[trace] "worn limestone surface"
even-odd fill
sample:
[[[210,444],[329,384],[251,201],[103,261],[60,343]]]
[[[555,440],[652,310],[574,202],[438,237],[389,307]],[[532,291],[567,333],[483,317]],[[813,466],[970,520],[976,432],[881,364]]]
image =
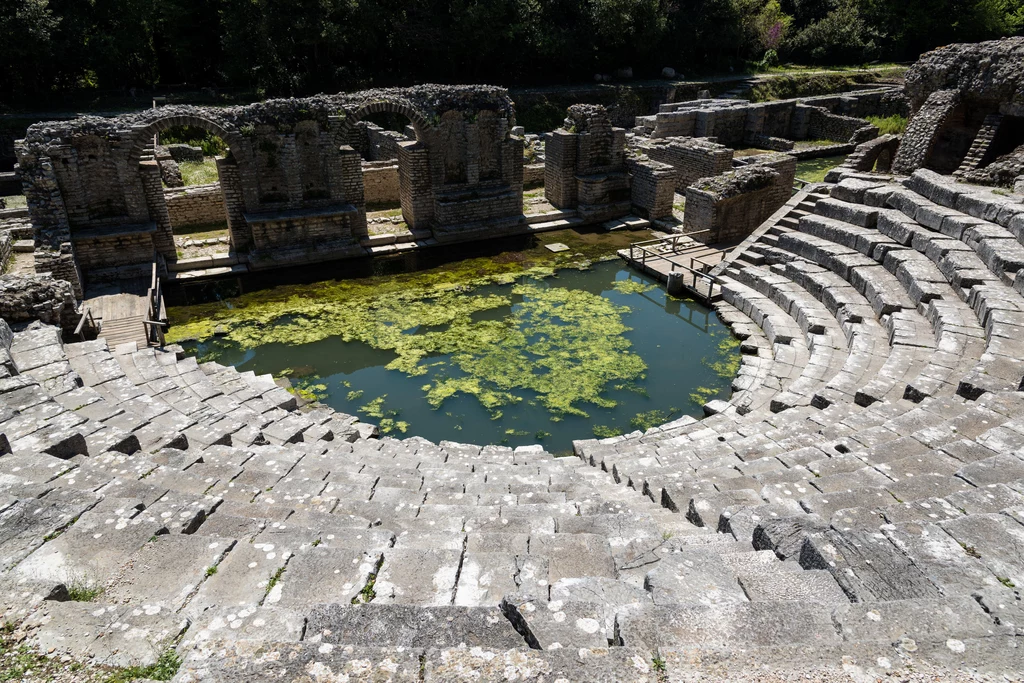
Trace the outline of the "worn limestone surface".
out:
[[[0,381],[0,612],[27,655],[141,668],[170,660],[175,681],[845,681],[1010,681],[1024,676],[1024,278],[1024,195],[974,185],[922,168],[903,178],[846,169],[829,184],[810,187],[720,265],[718,314],[740,340],[743,354],[730,399],[710,405],[705,420],[685,418],[626,435],[575,442],[574,457],[555,458],[540,446],[511,447],[377,437],[375,427],[314,404],[303,407],[271,378],[187,357],[179,348],[109,347],[104,339],[63,345],[56,326],[0,327],[5,376]],[[584,110],[560,151],[615,155],[615,134],[597,110]],[[601,183],[584,175],[576,195],[593,200]],[[752,182],[780,172],[747,167]]]

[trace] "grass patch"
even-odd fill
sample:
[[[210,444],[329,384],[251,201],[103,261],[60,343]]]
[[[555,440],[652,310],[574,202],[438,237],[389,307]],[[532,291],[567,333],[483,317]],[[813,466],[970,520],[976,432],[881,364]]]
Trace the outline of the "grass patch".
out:
[[[280,582],[281,578],[285,571],[285,567],[281,567],[277,569],[277,570],[268,582],[266,590],[266,594],[269,594],[272,589]],[[269,487],[267,490],[270,491]]]
[[[27,198],[23,195],[13,195],[4,197],[3,198],[6,204],[6,208],[10,209],[15,208],[27,208]]]
[[[826,174],[833,168],[842,164],[846,158],[845,154],[833,156],[802,160],[797,162],[796,177],[810,183],[823,182]]]
[[[178,654],[171,648],[162,653],[155,664],[145,667],[128,667],[119,670],[106,679],[106,683],[127,683],[139,679],[147,679],[159,681],[169,681],[174,677],[181,665],[181,660]]]
[[[93,602],[104,590],[100,587],[91,587],[83,583],[76,582],[67,586],[69,600],[77,602]]]
[[[880,134],[887,134],[900,135],[905,132],[908,122],[908,118],[898,115],[893,115],[888,117],[867,116],[866,120],[870,123],[876,126],[879,130]]]
[[[60,656],[47,656],[26,645],[17,642],[14,635],[17,629],[14,623],[7,622],[0,630],[0,681],[38,681],[67,680],[112,683],[127,683],[141,679],[161,681],[169,681],[175,676],[181,666],[181,658],[172,648],[164,651],[153,665],[116,668],[74,661],[64,662]]]
[[[208,184],[217,182],[219,178],[214,158],[206,158],[202,163],[196,162],[183,162],[179,164],[179,169],[181,173],[185,186],[191,186]]]
[[[775,77],[758,82],[751,89],[750,101],[757,102],[832,94],[850,90],[853,86],[876,83],[899,76],[905,71],[905,67],[881,67],[867,71],[856,69],[842,70],[830,69],[828,73],[782,73]],[[785,67],[783,71],[792,72],[798,69],[793,67]]]

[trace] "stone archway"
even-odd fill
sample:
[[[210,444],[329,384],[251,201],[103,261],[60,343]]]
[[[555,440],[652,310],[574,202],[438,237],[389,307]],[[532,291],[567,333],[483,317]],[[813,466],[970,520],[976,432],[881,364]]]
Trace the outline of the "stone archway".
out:
[[[433,216],[433,198],[427,137],[431,125],[424,115],[411,106],[403,102],[387,99],[376,99],[364,103],[347,112],[339,130],[341,140],[348,140],[356,124],[365,118],[380,113],[398,114],[408,120],[415,134],[415,141],[399,142],[398,147],[398,174],[400,202],[403,219],[411,229],[427,229]]]
[[[177,112],[165,114],[156,108],[154,119],[145,124],[134,127],[132,141],[128,154],[129,169],[137,167],[151,220],[157,224],[156,248],[168,260],[177,260],[177,251],[174,240],[172,219],[162,185],[160,170],[155,161],[142,160],[152,148],[156,135],[170,129],[188,126],[205,130],[221,138],[228,147],[228,154],[216,162],[221,196],[224,207],[224,219],[227,224],[230,243],[233,249],[243,249],[249,242],[245,226],[241,184],[243,138],[234,128],[206,116]]]

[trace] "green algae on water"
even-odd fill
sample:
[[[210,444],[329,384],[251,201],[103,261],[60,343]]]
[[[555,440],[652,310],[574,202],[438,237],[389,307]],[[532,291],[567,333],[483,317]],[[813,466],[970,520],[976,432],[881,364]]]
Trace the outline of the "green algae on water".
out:
[[[631,425],[637,429],[645,431],[653,427],[659,426],[669,421],[682,412],[681,409],[673,407],[666,410],[660,410],[656,409],[636,414],[630,421]]]
[[[611,427],[603,425],[593,425],[592,430],[595,436],[600,439],[608,438],[621,435],[623,433],[621,429],[615,427]]]
[[[642,294],[657,288],[657,285],[637,281],[629,279],[615,281],[612,287],[615,291],[624,294]]]
[[[551,276],[551,270],[531,268],[518,275],[481,278],[459,285],[446,281],[428,284],[411,275],[402,288],[383,286],[367,291],[348,281],[310,285],[307,292],[285,287],[261,299],[240,297],[232,309],[213,309],[214,326],[229,325],[226,339],[248,349],[271,343],[295,345],[318,341],[333,335],[396,354],[386,368],[411,376],[425,375],[429,367],[440,367],[430,383],[422,386],[427,402],[436,409],[455,394],[471,395],[495,417],[501,408],[524,400],[517,392],[528,389],[553,417],[570,414],[587,417],[583,403],[611,409],[618,404],[604,394],[607,385],[629,386],[642,377],[647,365],[631,348],[623,318],[631,310],[588,291],[546,286],[539,278]],[[204,339],[211,323],[209,318],[179,324],[176,335]],[[472,293],[481,286],[507,280],[520,281],[506,294]],[[360,413],[376,418],[386,417],[380,396],[359,408]],[[499,317],[477,319],[484,313],[498,313]],[[449,361],[426,361],[441,356],[450,356]]]

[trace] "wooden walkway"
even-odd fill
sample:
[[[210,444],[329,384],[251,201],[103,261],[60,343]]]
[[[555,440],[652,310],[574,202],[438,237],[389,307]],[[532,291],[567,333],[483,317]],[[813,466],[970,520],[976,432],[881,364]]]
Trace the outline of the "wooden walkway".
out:
[[[105,338],[110,349],[127,342],[136,342],[140,348],[147,346],[146,326],[142,323],[147,319],[149,308],[149,300],[147,296],[148,281],[143,280],[122,282],[115,286],[93,291],[97,295],[85,298],[84,305],[90,309],[93,317],[100,325],[99,337]]]
[[[714,279],[710,274],[711,270],[720,263],[737,243],[704,244],[684,235],[672,235],[662,238],[636,243],[618,252],[631,266],[668,284],[670,274],[676,274],[681,277],[682,286],[696,296],[709,302],[718,297],[718,290]]]

